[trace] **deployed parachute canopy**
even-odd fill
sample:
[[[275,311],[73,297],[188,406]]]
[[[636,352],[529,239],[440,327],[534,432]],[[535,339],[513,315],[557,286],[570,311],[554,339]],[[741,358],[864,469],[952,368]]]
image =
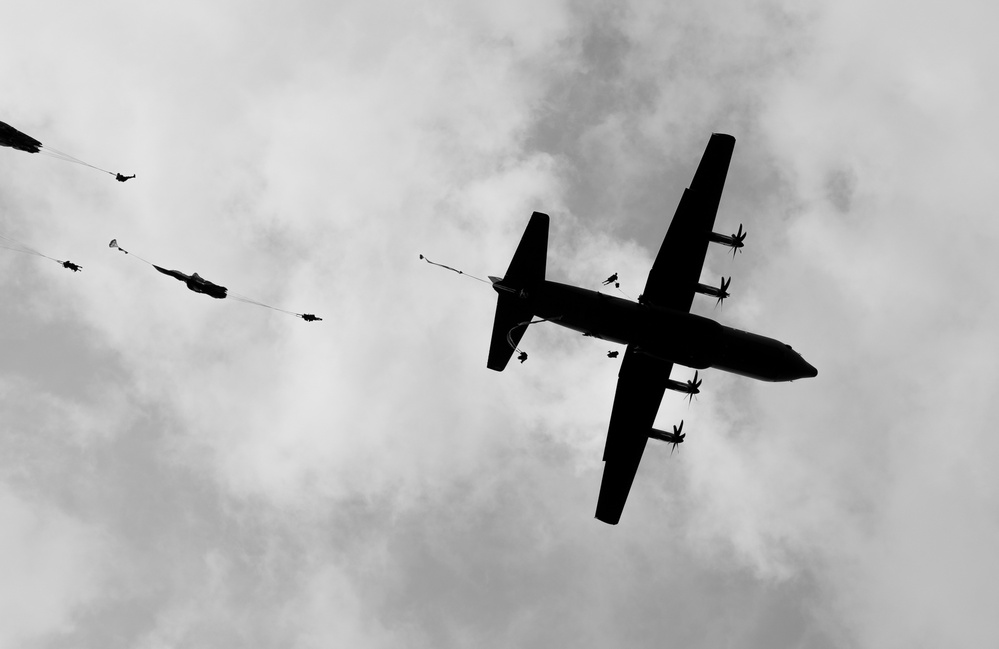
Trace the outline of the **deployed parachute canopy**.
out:
[[[39,141],[28,135],[3,122],[0,122],[0,146],[8,147],[30,153],[42,153],[60,159],[89,167],[115,176],[118,181],[122,182],[136,176],[126,176],[103,169],[70,155],[43,144]]]
[[[195,273],[188,275],[180,271],[163,268],[148,261],[136,255],[131,255],[137,259],[151,266],[160,273],[173,277],[185,283],[190,291],[205,294],[217,299],[224,299],[228,297],[234,300],[255,305],[289,314],[307,321],[321,321],[321,318],[312,314],[299,314],[265,304],[229,290],[225,287],[206,280]],[[131,253],[121,248],[116,239],[112,239],[109,244],[110,248],[117,249],[127,255]]]

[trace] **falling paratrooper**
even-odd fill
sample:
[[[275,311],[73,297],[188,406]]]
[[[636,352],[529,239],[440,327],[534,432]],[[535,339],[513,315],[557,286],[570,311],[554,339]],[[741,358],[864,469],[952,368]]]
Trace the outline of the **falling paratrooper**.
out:
[[[117,249],[123,253],[131,256],[151,266],[159,272],[184,282],[189,290],[219,299],[230,298],[234,300],[263,307],[298,317],[308,322],[323,320],[314,314],[305,313],[299,314],[259,302],[241,294],[230,291],[227,287],[216,284],[203,278],[196,272],[190,275],[180,271],[163,268],[127,251],[119,246],[116,239],[112,239],[109,244],[110,248]]]
[[[113,176],[120,182],[124,182],[135,177],[135,175],[126,176],[122,174],[109,171],[101,168],[68,154],[43,144],[36,139],[3,122],[0,122],[0,145],[29,153],[41,153],[70,162],[86,166]]]

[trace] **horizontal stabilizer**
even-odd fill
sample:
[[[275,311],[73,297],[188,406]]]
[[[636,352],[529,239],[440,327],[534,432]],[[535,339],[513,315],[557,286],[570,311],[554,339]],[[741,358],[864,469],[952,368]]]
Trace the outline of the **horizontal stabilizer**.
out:
[[[487,364],[488,368],[497,371],[504,370],[525,332],[533,314],[528,303],[514,294],[503,292],[498,296],[498,300]]]

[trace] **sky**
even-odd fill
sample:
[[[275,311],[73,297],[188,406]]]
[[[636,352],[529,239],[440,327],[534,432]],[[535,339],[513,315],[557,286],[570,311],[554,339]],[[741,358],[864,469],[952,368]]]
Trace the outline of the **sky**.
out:
[[[137,3],[19,2],[0,23],[0,120],[102,169],[138,176],[124,184],[93,168],[0,148],[0,233],[84,269],[74,274],[41,257],[0,249],[0,647],[165,649],[176,647],[978,647],[999,645],[999,478],[991,468],[999,451],[995,272],[999,64],[993,33],[998,10],[987,2],[858,2],[440,1]],[[639,294],[668,224],[712,131],[738,139],[715,229],[749,231],[743,254],[709,249],[702,281],[733,276],[729,301],[696,298],[694,312],[789,343],[820,371],[817,378],[771,385],[709,369],[694,404],[667,393],[656,426],[685,422],[686,442],[671,457],[668,445],[650,443],[619,526],[594,520],[602,453],[619,362],[605,355],[615,347],[549,324],[533,325],[520,344],[531,358],[498,374],[484,368],[496,296],[488,285],[424,264],[419,254],[477,276],[502,275],[533,210],[551,214],[548,278],[594,289],[615,271],[627,296]],[[313,324],[261,307],[199,295],[107,245],[112,238],[141,258],[211,280],[268,305],[324,318]]]

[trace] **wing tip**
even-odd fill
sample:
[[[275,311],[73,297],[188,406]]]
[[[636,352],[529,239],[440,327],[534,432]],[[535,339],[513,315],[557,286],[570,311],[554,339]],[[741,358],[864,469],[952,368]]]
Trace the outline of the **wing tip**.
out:
[[[615,526],[619,523],[620,515],[615,518],[610,516],[604,515],[598,510],[595,515],[595,519],[600,521],[606,524]]]

